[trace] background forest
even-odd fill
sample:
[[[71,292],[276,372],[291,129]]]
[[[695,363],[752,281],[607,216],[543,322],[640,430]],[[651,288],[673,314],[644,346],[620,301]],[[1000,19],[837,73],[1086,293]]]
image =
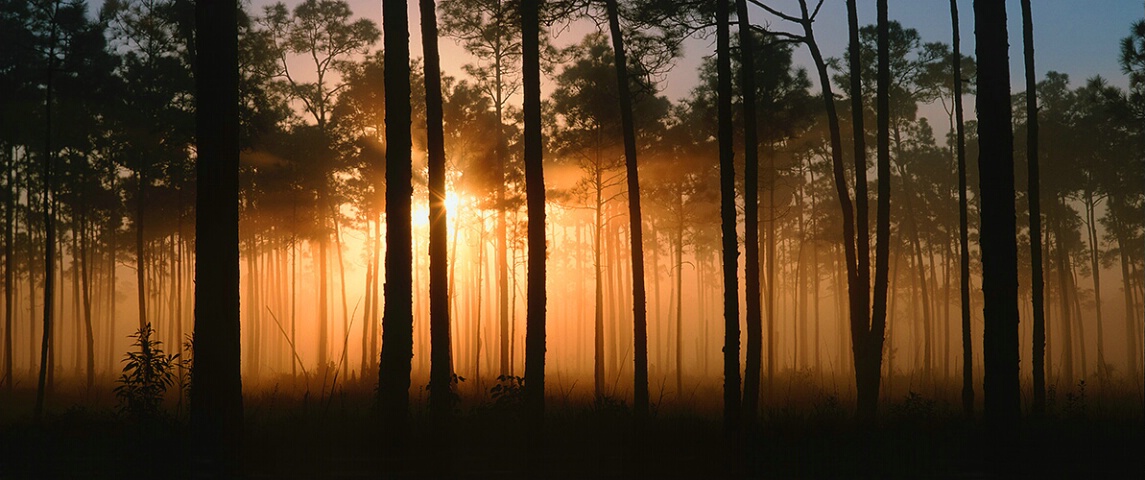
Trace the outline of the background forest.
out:
[[[792,408],[851,415],[859,369],[848,261],[870,272],[872,255],[883,259],[885,327],[874,395],[893,412],[973,411],[981,405],[983,315],[978,122],[973,107],[978,77],[976,56],[951,45],[950,30],[920,31],[893,20],[886,23],[887,83],[878,83],[878,28],[854,24],[855,49],[817,52],[811,18],[846,16],[842,2],[742,2],[729,41],[731,80],[715,55],[716,13],[708,2],[548,1],[539,14],[547,293],[546,396],[623,412],[641,401],[631,379],[643,367],[654,415],[719,414],[726,389],[727,304],[739,309],[736,368],[744,364],[744,416]],[[184,416],[194,331],[195,219],[196,192],[195,3],[189,0],[0,0],[0,140],[4,313],[0,365],[0,425],[27,414],[39,379],[49,412],[79,404]],[[344,0],[242,3],[239,15],[241,341],[243,394],[256,402],[365,402],[378,385],[386,299],[386,56],[376,12],[355,12]],[[1139,411],[1142,400],[1145,286],[1145,23],[1096,26],[1125,32],[1124,45],[1108,45],[1130,82],[1036,71],[1039,203],[1030,208],[1027,87],[1012,95],[1016,202],[1021,406],[1066,415],[1090,394],[1109,412]],[[528,257],[521,14],[515,1],[441,0],[435,3],[444,64],[461,68],[441,71],[450,364],[457,409],[478,411],[519,401],[525,372]],[[430,397],[430,132],[423,57],[409,62],[412,150],[412,409],[424,409]],[[634,228],[643,236],[640,280],[646,292],[646,364],[637,363],[640,326],[634,318]],[[159,362],[164,384],[147,404],[130,391],[143,362]],[[867,208],[866,192],[889,188],[887,235],[876,246],[877,208]],[[1044,304],[1044,383],[1037,395],[1035,304]],[[720,148],[721,100],[731,102],[733,164]],[[727,277],[727,198],[733,201],[734,265],[744,278]],[[628,96],[618,88],[614,34],[623,31]],[[625,154],[639,157],[639,217],[633,221],[633,185]],[[857,155],[874,157],[885,146],[888,164],[856,172]],[[840,191],[863,193],[854,210],[840,210]],[[686,76],[690,90],[668,97],[665,84]],[[1031,212],[1040,208],[1040,234],[1031,235]],[[43,334],[46,307],[55,321],[50,335]],[[809,47],[817,65],[803,66],[800,55]],[[843,248],[849,227],[859,253]],[[1044,279],[1044,292],[1033,289],[1035,273]],[[735,95],[720,97],[725,80]]]

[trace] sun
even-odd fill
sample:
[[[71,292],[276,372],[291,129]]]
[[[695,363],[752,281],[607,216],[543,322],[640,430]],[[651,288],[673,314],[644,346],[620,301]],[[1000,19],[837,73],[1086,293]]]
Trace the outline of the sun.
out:
[[[450,228],[452,228],[459,210],[462,204],[462,198],[458,193],[452,190],[447,190],[445,202]],[[415,203],[411,215],[414,226],[421,228],[429,225],[429,218],[428,203],[423,201]]]

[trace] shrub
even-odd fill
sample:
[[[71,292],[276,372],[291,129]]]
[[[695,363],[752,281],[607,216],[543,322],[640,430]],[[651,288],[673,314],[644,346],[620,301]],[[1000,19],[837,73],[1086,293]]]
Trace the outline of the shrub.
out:
[[[148,323],[130,336],[135,339],[132,351],[127,352],[123,361],[124,365],[121,375],[114,390],[121,411],[137,418],[144,419],[156,417],[160,412],[161,405],[168,388],[176,384],[178,378],[176,367],[186,367],[180,362],[178,354],[166,354],[162,349],[162,341],[152,339],[154,331]]]

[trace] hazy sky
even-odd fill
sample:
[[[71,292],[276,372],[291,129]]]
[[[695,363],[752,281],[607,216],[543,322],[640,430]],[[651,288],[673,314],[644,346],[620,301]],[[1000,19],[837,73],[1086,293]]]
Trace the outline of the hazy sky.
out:
[[[1036,65],[1041,79],[1048,70],[1066,72],[1076,83],[1099,73],[1116,85],[1125,86],[1126,82],[1117,63],[1119,41],[1128,34],[1130,24],[1145,15],[1145,2],[1138,0],[1033,0]],[[949,4],[946,0],[889,0],[889,17],[919,31],[923,40],[951,43]],[[846,38],[846,14],[843,0],[826,0],[816,24],[816,35],[825,56],[842,56]],[[684,57],[667,81],[666,92],[672,99],[685,95],[695,82],[695,67],[702,56],[711,54],[712,40],[696,39],[688,43]],[[1020,6],[1018,0],[1008,0],[1007,5],[1009,14],[1012,75],[1016,85],[1022,86],[1022,55]],[[973,1],[959,0],[963,53],[974,54]],[[471,59],[449,39],[442,39],[443,68],[452,72]],[[380,0],[349,0],[356,14],[380,22]],[[416,58],[421,51],[417,2],[410,0],[411,51]],[[777,29],[789,26],[753,6],[749,14],[754,24],[767,23]],[[875,0],[859,0],[860,25],[875,22]],[[562,33],[554,42],[561,44],[576,42],[591,25],[584,25]],[[798,2],[794,0],[768,0],[767,4],[786,12],[798,14]],[[811,62],[805,48],[797,48],[798,63],[811,67]],[[255,6],[272,3],[266,0],[255,0]]]

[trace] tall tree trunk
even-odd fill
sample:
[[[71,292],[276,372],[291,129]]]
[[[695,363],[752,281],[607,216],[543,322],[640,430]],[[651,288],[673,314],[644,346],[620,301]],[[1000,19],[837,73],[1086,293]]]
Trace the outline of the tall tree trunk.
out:
[[[880,376],[882,347],[885,330],[885,284],[882,297],[883,315],[872,318],[870,311],[869,231],[867,227],[866,154],[862,124],[862,102],[859,82],[852,80],[851,89],[853,120],[855,127],[856,201],[852,204],[845,177],[841,137],[828,70],[816,43],[806,1],[800,0],[801,18],[805,41],[816,65],[828,116],[834,181],[843,219],[843,252],[847,275],[852,355],[856,384],[857,416],[861,422],[868,423],[873,420],[876,410]],[[854,0],[849,0],[847,4],[853,79],[858,77],[858,24]]]
[[[1130,259],[1127,250],[1129,241],[1124,239],[1127,237],[1124,226],[1119,217],[1115,222],[1114,231],[1117,242],[1121,268],[1126,330],[1127,377],[1134,379],[1139,379],[1137,370],[1139,357],[1137,351],[1137,329],[1135,323],[1136,310],[1129,268]]]
[[[91,303],[91,285],[88,261],[89,253],[88,228],[86,215],[82,215],[80,220],[79,235],[80,248],[79,255],[80,259],[82,304],[85,332],[86,366],[86,387],[89,393],[94,385],[95,366],[94,353],[94,336]]]
[[[753,423],[757,421],[760,390],[762,351],[762,327],[759,236],[759,168],[758,153],[759,147],[756,111],[756,94],[754,60],[754,36],[751,31],[747,4],[747,0],[735,0],[739,42],[740,70],[744,120],[744,151],[745,173],[744,201],[745,223],[745,242],[746,324],[746,356],[743,383],[743,413],[746,422]],[[774,190],[774,167],[767,170],[769,192]],[[768,378],[770,386],[774,371],[774,361],[768,361]],[[775,262],[769,257],[768,267],[770,272],[774,270]],[[772,355],[774,344],[769,341],[769,360]],[[774,226],[774,210],[768,224]],[[769,322],[774,324],[774,318],[769,317]]]
[[[343,249],[343,243],[341,239],[341,229],[337,211],[332,209],[331,213],[331,217],[334,227],[335,245],[337,257],[339,278],[339,290],[342,310],[343,324],[343,341],[339,342],[342,346],[336,363],[341,366],[343,379],[349,376],[348,363],[346,360],[349,334],[351,321],[346,296],[346,280],[344,264]]]
[[[740,372],[739,361],[740,341],[738,287],[738,243],[736,229],[735,183],[732,120],[732,75],[728,0],[717,0],[716,10],[717,36],[717,60],[718,134],[720,175],[723,278],[723,297],[725,336],[724,345],[724,428],[727,435],[732,436],[738,431],[741,418]]]
[[[955,117],[958,181],[960,268],[961,327],[963,364],[962,375],[962,401],[964,414],[973,415],[974,407],[973,362],[970,304],[970,263],[968,231],[967,179],[965,152],[965,139],[962,98],[962,82],[959,23],[958,19],[957,0],[951,0],[951,11],[953,38],[953,72]],[[1043,325],[1043,343],[1044,347],[1044,323]],[[1035,324],[1035,336],[1038,331]],[[1038,343],[1035,337],[1035,348]]]
[[[634,344],[634,372],[633,408],[638,435],[642,430],[648,413],[649,394],[648,390],[647,337],[647,313],[643,245],[643,228],[633,108],[628,76],[626,56],[619,19],[617,0],[605,0],[612,40],[621,114],[628,195],[631,260],[632,296]]]
[[[527,298],[524,402],[529,426],[530,462],[536,469],[540,467],[545,401],[546,295],[546,240],[545,193],[542,150],[540,89],[540,40],[539,0],[521,0],[523,105],[524,127],[523,133],[526,194],[528,259],[527,264]]]
[[[13,331],[14,302],[16,298],[14,294],[16,286],[15,280],[14,241],[15,220],[14,211],[16,202],[15,185],[15,163],[16,149],[12,147],[6,163],[5,186],[4,196],[5,204],[4,245],[4,272],[4,302],[5,306],[4,329],[5,333],[4,350],[4,369],[3,380],[6,393],[12,394],[14,382],[13,374],[14,350]],[[1129,294],[1128,287],[1125,293]]]
[[[872,421],[876,412],[887,311],[888,265],[890,234],[889,224],[890,210],[890,137],[889,88],[890,84],[889,61],[889,41],[886,0],[878,0],[878,37],[877,138],[878,142],[877,173],[878,179],[877,190],[875,266],[871,326],[865,342],[864,363],[868,364],[863,380],[866,385],[867,401],[863,404],[867,411],[863,417]]]
[[[365,290],[364,297],[362,332],[360,340],[361,346],[360,375],[364,378],[371,361],[369,350],[370,315],[373,307],[373,297],[370,293],[374,288],[375,275],[374,266],[374,258],[376,254],[372,237],[371,217],[372,213],[367,211],[365,215],[365,228],[366,268],[364,286]]]
[[[1091,275],[1094,291],[1094,306],[1096,333],[1097,372],[1099,381],[1104,385],[1110,377],[1105,360],[1104,349],[1102,304],[1101,297],[1101,281],[1099,258],[1099,239],[1097,233],[1097,218],[1095,214],[1095,208],[1097,201],[1092,190],[1085,192],[1084,206],[1086,213],[1086,225],[1088,241],[1090,247]]]
[[[979,121],[981,216],[980,238],[983,268],[984,320],[984,417],[988,425],[998,436],[1000,442],[1016,436],[1020,418],[1018,352],[1017,257],[1014,194],[1013,137],[1011,126],[1011,105],[1006,10],[1004,2],[974,0],[977,62],[979,61],[977,107]]]
[[[906,221],[910,230],[910,240],[916,260],[913,262],[918,276],[918,286],[921,297],[921,302],[924,352],[922,361],[923,375],[926,381],[933,381],[932,307],[927,286],[927,279],[918,223],[910,199],[916,199],[909,184],[910,180],[904,167],[899,163],[899,172],[903,182],[904,197],[909,200],[905,202],[906,212]]]
[[[329,372],[329,356],[328,352],[329,344],[329,280],[328,254],[329,232],[326,220],[324,194],[319,193],[318,208],[321,212],[317,214],[319,219],[318,260],[318,323],[318,370],[323,380]]]
[[[40,362],[35,410],[35,418],[38,423],[42,419],[50,357],[50,341],[52,332],[54,287],[55,228],[54,195],[52,129],[53,75],[55,66],[57,35],[58,30],[56,16],[59,9],[59,0],[53,3],[51,18],[51,31],[47,62],[45,90],[45,125],[44,154],[42,161],[44,187],[43,202],[45,225],[45,255],[44,309],[42,321],[43,328],[41,341]],[[35,295],[30,289],[29,296]]]
[[[506,86],[504,77],[506,72],[504,63],[508,55],[504,55],[503,32],[505,10],[508,6],[503,2],[498,0],[496,16],[494,23],[495,52],[494,59],[495,90],[494,108],[498,122],[496,152],[497,157],[495,177],[497,184],[496,190],[497,202],[496,234],[497,238],[496,252],[498,288],[498,301],[500,328],[500,368],[499,375],[510,375],[512,370],[510,325],[509,274],[508,259],[509,243],[507,237],[506,210],[507,212],[505,171],[508,157],[508,144],[504,120],[504,110]]]
[[[406,0],[384,0],[382,6],[385,58],[385,133],[387,145],[385,156],[385,180],[386,244],[382,351],[380,359],[378,396],[384,425],[392,440],[388,447],[398,448],[406,435],[413,348],[411,199],[412,195],[411,122],[408,15]]]
[[[452,377],[449,343],[449,261],[447,248],[449,239],[448,213],[445,209],[445,139],[442,124],[441,73],[441,63],[437,48],[437,18],[433,0],[419,0],[421,14],[421,49],[425,54],[426,122],[427,149],[429,156],[429,337],[429,392],[429,406],[436,417],[443,418],[448,417],[453,404]],[[504,324],[502,330],[502,375],[508,375],[505,363],[507,354],[504,350],[506,343]],[[499,261],[504,263],[504,253]]]
[[[239,271],[239,231],[238,227],[239,185],[239,144],[237,16],[239,6],[234,0],[196,3],[196,131],[198,159],[196,166],[197,185],[200,192],[211,192],[196,196],[195,314],[194,359],[190,411],[196,449],[210,460],[206,469],[219,476],[235,475],[239,468],[243,410],[240,362]]]
[[[1062,363],[1060,374],[1065,377],[1064,380],[1068,385],[1072,385],[1075,379],[1074,369],[1073,340],[1073,323],[1070,305],[1071,305],[1069,294],[1071,290],[1069,286],[1070,259],[1064,243],[1064,238],[1061,232],[1062,228],[1059,220],[1055,234],[1055,241],[1058,259],[1058,265],[1057,269],[1059,288],[1059,299],[1061,331]]]
[[[681,189],[677,206],[676,253],[676,259],[673,263],[676,267],[676,370],[676,393],[679,398],[684,398],[684,364],[680,350],[684,343],[684,336],[680,336],[680,331],[684,326],[684,193]],[[696,317],[703,318],[703,314]]]
[[[602,260],[602,230],[604,226],[603,220],[602,171],[598,163],[594,173],[595,191],[596,196],[594,214],[593,251],[594,285],[594,387],[595,399],[599,401],[603,400],[605,384],[605,373],[604,302]]]
[[[1021,35],[1026,63],[1026,167],[1028,178],[1026,197],[1029,207],[1029,259],[1032,269],[1031,286],[1034,308],[1034,341],[1033,345],[1034,397],[1033,410],[1035,416],[1045,414],[1045,276],[1042,265],[1042,195],[1039,152],[1037,152],[1037,137],[1039,130],[1037,119],[1037,71],[1034,67],[1034,24],[1028,0],[1021,0]]]

